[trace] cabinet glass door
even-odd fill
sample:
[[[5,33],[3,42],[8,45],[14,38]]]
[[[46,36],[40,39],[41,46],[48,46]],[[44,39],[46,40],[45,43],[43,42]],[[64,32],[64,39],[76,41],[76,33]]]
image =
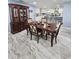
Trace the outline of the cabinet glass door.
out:
[[[26,16],[26,10],[24,10],[24,16]]]
[[[13,21],[15,22],[19,22],[18,10],[17,8],[13,8]]]
[[[23,16],[23,11],[24,10],[20,9],[20,16]]]
[[[14,8],[14,17],[18,17],[18,9]]]
[[[24,17],[23,9],[20,9],[20,21],[23,21],[23,15]]]

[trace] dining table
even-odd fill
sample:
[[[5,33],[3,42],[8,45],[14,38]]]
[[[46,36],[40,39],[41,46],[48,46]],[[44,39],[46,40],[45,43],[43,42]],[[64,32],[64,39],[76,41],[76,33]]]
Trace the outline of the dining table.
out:
[[[57,23],[49,23],[45,22],[45,23],[35,21],[31,21],[33,22],[28,23],[34,25],[38,28],[36,29],[41,29],[42,31],[46,31],[47,33],[51,33],[51,46],[53,46],[54,34],[56,31],[56,27],[57,29],[56,24]],[[47,39],[47,35],[46,33],[46,37]],[[38,33],[38,32],[37,31],[37,33]]]

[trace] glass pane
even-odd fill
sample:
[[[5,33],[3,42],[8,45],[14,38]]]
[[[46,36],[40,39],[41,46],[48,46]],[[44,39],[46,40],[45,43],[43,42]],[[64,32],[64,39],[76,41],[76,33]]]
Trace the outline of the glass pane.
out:
[[[18,17],[18,9],[16,9],[16,17]]]
[[[24,10],[20,9],[20,16],[23,16],[23,11]]]
[[[14,17],[18,17],[18,11],[15,7],[14,10]]]
[[[26,10],[24,10],[24,16],[26,16]]]

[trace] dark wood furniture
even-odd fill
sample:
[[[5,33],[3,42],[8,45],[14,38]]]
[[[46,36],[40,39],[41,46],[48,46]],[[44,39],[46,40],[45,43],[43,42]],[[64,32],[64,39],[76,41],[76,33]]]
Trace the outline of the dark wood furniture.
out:
[[[45,26],[44,28],[45,25],[43,24],[37,25],[38,30],[39,29],[43,29],[41,30],[44,31],[51,33],[51,46],[53,46],[54,35],[56,27],[56,24],[55,23],[51,24],[53,23],[46,23],[46,28]],[[47,39],[47,33],[46,35],[46,41]]]
[[[60,28],[63,23],[60,23],[57,29],[54,34],[55,40],[56,44],[57,42],[57,38]]]
[[[39,43],[39,36],[40,36],[42,31],[40,31],[38,30],[36,25],[32,23],[33,24],[28,25],[30,26],[30,40],[32,40],[32,35],[33,35],[37,36],[38,40],[37,39],[37,43]]]
[[[57,23],[46,23],[46,27],[44,24],[36,22],[32,22],[29,24],[35,24],[35,25],[37,29],[37,35],[38,35],[40,29],[40,32],[45,31],[51,33],[51,46],[53,46],[54,34],[56,31],[56,27],[57,29],[56,24]],[[38,37],[38,43],[39,41],[39,36],[36,37]],[[45,36],[47,37],[47,35]],[[46,38],[46,39],[47,39],[48,38]]]
[[[63,23],[59,22],[59,24],[56,24],[59,26],[56,26],[56,28],[54,32],[52,33],[51,33],[47,31],[46,34],[46,39],[48,34],[49,35],[53,34],[53,36],[55,39],[55,43],[57,43],[57,38],[60,28]],[[51,43],[51,45],[52,45],[52,44]]]
[[[11,26],[11,33],[17,33],[27,28],[27,25],[26,27],[27,24],[28,15],[27,17],[27,11],[29,7],[27,6],[20,5],[16,4],[7,4],[9,5],[9,9],[11,24],[10,22]]]

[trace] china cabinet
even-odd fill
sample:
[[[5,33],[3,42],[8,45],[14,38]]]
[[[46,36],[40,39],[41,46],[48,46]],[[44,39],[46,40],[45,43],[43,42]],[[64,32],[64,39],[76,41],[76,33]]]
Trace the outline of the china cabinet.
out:
[[[11,24],[10,22],[11,27],[11,31],[12,33],[16,33],[21,31],[25,29],[26,29],[27,20],[28,18],[27,11],[29,8],[30,7],[26,6],[15,4],[9,4],[9,9]]]

